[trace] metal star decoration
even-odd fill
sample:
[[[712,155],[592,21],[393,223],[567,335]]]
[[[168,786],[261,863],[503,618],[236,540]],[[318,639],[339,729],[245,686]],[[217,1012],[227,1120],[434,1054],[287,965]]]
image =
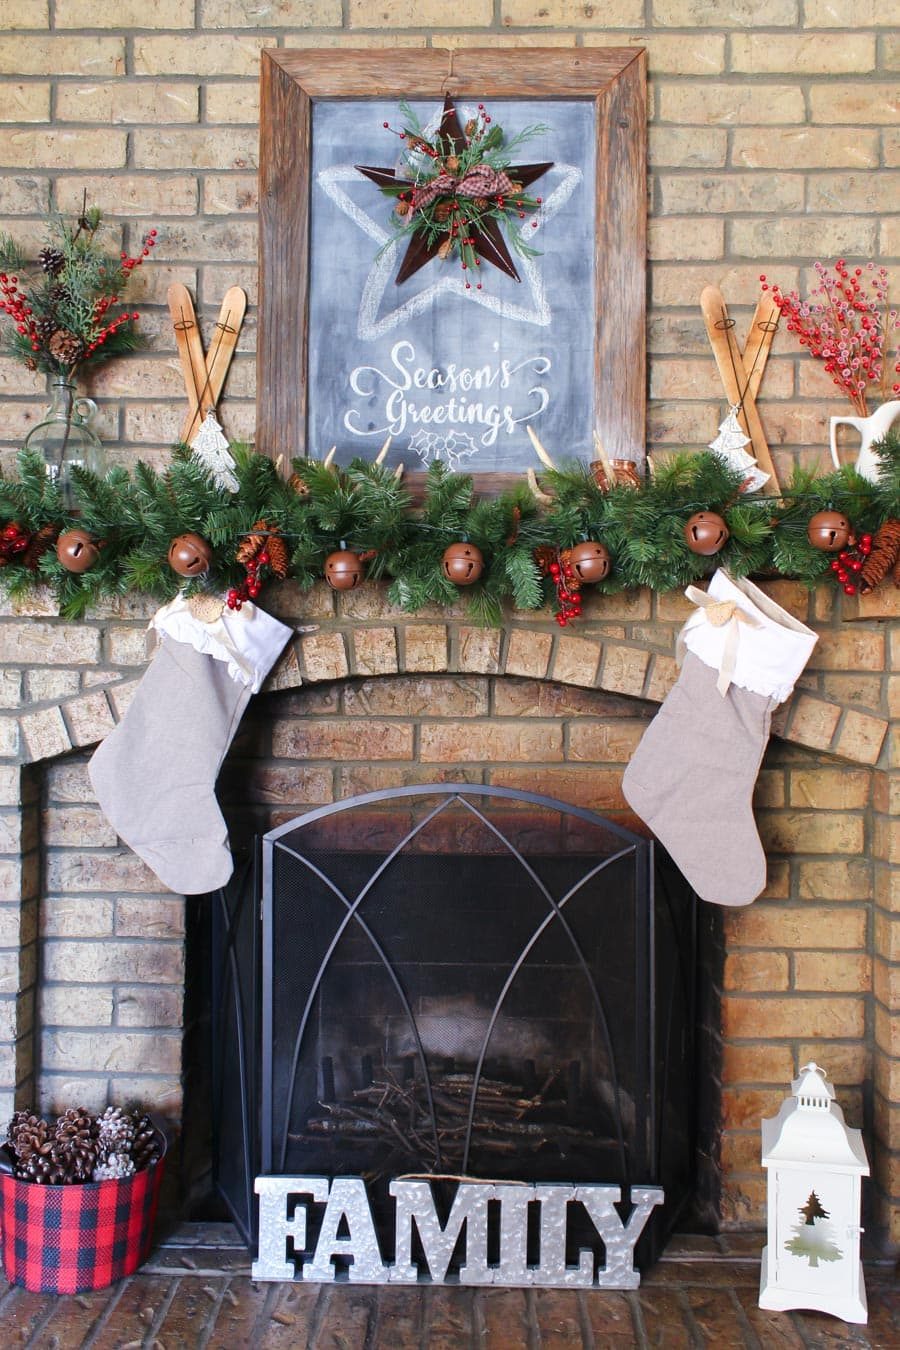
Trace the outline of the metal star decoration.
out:
[[[515,280],[521,281],[496,217],[495,209],[517,209],[521,206],[520,194],[553,166],[552,162],[506,166],[499,172],[481,164],[472,165],[462,177],[454,176],[456,163],[474,144],[460,123],[453,98],[446,96],[440,126],[431,145],[416,137],[439,168],[435,177],[417,180],[400,176],[395,169],[357,165],[356,169],[379,187],[403,201],[401,194],[409,193],[410,211],[416,212],[416,194],[424,195],[430,204],[436,201],[452,203],[460,198],[469,200],[490,201],[490,208],[477,211],[466,219],[467,243],[474,253]],[[401,284],[436,256],[445,257],[458,239],[451,212],[445,232],[414,230],[396,278],[396,284]],[[472,137],[485,133],[483,121]]]

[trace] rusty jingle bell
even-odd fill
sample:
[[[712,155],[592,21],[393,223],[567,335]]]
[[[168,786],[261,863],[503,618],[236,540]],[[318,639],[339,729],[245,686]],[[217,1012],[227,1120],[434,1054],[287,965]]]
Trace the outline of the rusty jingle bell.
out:
[[[846,517],[840,512],[831,509],[815,513],[808,523],[807,536],[811,545],[819,550],[831,552],[838,551],[846,547],[851,540],[851,526]]]
[[[444,576],[455,585],[462,586],[472,584],[480,578],[484,563],[482,552],[474,545],[463,540],[450,545],[444,552],[441,565]]]
[[[591,584],[602,580],[608,575],[611,565],[611,560],[609,552],[605,545],[597,541],[586,540],[572,547],[569,557],[570,566],[581,582]]]
[[[85,529],[75,528],[61,534],[57,540],[56,549],[57,558],[63,567],[70,573],[79,574],[86,572],[96,563],[99,557],[99,549],[96,542]]]
[[[209,569],[213,555],[213,551],[209,543],[196,533],[190,532],[178,536],[173,539],[168,550],[168,561],[170,566],[178,575],[189,578],[205,574]]]
[[[711,556],[720,551],[727,541],[730,533],[724,519],[715,512],[697,512],[689,519],[684,528],[685,543],[690,551],[701,556]]]
[[[361,583],[365,575],[365,569],[359,555],[351,550],[342,548],[330,554],[325,561],[325,577],[331,588],[340,591],[352,590]]]

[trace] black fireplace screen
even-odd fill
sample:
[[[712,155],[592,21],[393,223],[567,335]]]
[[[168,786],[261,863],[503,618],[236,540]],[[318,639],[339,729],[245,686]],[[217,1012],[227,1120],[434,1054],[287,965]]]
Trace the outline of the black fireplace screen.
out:
[[[590,812],[521,791],[459,784],[406,788],[355,798],[311,812],[263,836],[255,865],[215,899],[214,1063],[217,1184],[248,1243],[254,1240],[253,1176],[260,1173],[366,1177],[380,1221],[389,1224],[388,1181],[407,1173],[532,1181],[601,1182],[664,1186],[667,1201],[648,1226],[645,1259],[651,1259],[691,1196],[694,1160],[694,1067],[695,897],[673,866],[650,842]]]

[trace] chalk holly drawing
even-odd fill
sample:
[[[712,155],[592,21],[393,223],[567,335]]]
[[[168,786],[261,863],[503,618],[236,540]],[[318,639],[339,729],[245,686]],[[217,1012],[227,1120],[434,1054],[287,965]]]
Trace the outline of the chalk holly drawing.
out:
[[[461,459],[478,454],[478,447],[468,433],[453,431],[442,433],[419,430],[410,439],[408,447],[416,452],[424,466],[438,460],[448,464],[451,470],[458,471]]]

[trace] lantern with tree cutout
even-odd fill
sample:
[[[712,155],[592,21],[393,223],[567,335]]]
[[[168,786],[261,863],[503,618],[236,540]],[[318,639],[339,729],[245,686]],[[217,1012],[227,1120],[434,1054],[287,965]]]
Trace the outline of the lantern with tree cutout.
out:
[[[861,1177],[870,1173],[860,1130],[847,1127],[824,1071],[812,1061],[802,1068],[777,1116],[762,1120],[762,1164],[767,1170],[768,1242],[762,1254],[759,1306],[769,1310],[814,1309],[857,1323],[867,1322],[867,1306],[860,1254]]]

